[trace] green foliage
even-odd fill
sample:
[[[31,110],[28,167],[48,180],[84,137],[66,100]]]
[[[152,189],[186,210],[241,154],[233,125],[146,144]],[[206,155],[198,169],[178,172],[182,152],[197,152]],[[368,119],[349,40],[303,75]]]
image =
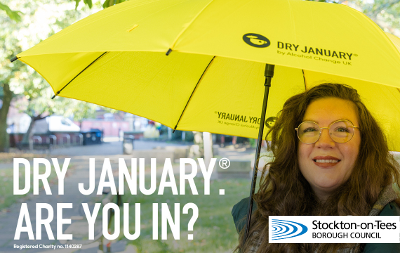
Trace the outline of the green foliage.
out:
[[[127,1],[128,0],[105,0],[102,5],[102,6],[104,9],[114,5],[117,4]],[[76,7],[77,9],[81,1],[90,8],[92,8],[93,4],[92,0],[74,0],[76,3]]]
[[[128,0],[105,0],[102,6],[104,7],[102,8],[106,8],[114,5],[117,4],[127,1]]]
[[[332,3],[345,4],[358,10],[362,12],[366,15],[381,27],[385,31],[400,36],[400,0],[305,0],[308,1],[327,2]]]
[[[96,110],[98,107],[97,105],[89,103],[81,102],[82,101],[73,100],[77,103],[78,103],[79,110],[74,110],[72,114],[75,121],[79,121],[80,122],[84,119],[90,118],[94,118],[96,114]],[[113,109],[104,108],[105,111],[111,110]]]
[[[83,0],[83,3],[89,7],[90,8],[94,7],[93,6],[93,4],[92,0]],[[76,7],[74,8],[78,9],[79,3],[82,1],[80,0],[74,0],[76,3]]]
[[[0,19],[7,29],[0,30],[0,64],[1,68],[0,75],[0,82],[8,82],[14,94],[19,94],[25,97],[26,101],[16,106],[21,110],[31,116],[39,114],[72,114],[77,101],[61,98],[57,98],[53,100],[48,100],[52,95],[52,91],[49,84],[35,71],[31,68],[19,61],[15,61],[10,63],[9,59],[18,53],[38,43],[42,40],[62,29],[81,18],[85,12],[74,10],[72,5],[63,0],[31,1],[21,1],[13,7],[23,10],[24,13],[22,22],[17,23],[13,22],[6,16],[0,14]],[[47,11],[52,9],[51,14]]]
[[[5,11],[9,18],[17,22],[20,22],[21,20],[21,16],[19,15],[23,14],[19,11],[15,11],[11,10],[8,6],[0,2],[0,10],[1,10]]]
[[[351,2],[357,5],[363,12],[365,14],[369,17],[375,22],[384,30],[389,32],[394,33],[393,29],[400,29],[400,0],[377,0],[371,1],[351,0]]]
[[[16,11],[12,10],[9,6],[10,4],[6,5],[8,4],[2,3],[0,1],[0,10],[3,10],[10,19],[17,22],[21,22],[22,20],[21,14],[22,16],[24,13],[18,10]],[[91,9],[93,6],[94,5],[92,0],[63,0],[62,2],[67,3],[73,1],[75,1],[75,10],[78,10],[79,5],[81,1],[87,6]],[[115,4],[118,3],[125,1],[126,0],[117,0]],[[61,1],[53,1],[55,2],[59,2]],[[110,0],[112,1],[114,0]]]
[[[189,131],[181,131],[177,130],[173,133],[172,134],[172,140],[177,141],[182,141],[182,133],[185,132],[185,139],[183,141],[189,142],[193,142],[194,138],[194,136],[193,132]]]
[[[256,148],[257,143],[257,139],[253,139],[249,138],[249,142],[251,147],[254,148]]]
[[[0,33],[0,86],[9,88],[8,98],[16,95],[19,99],[15,105],[21,112],[25,112],[35,120],[54,114],[70,116],[77,112],[83,116],[90,116],[89,112],[93,112],[96,105],[86,105],[86,102],[58,97],[52,100],[53,91],[48,83],[33,69],[19,61],[10,62],[10,59],[19,53],[31,47],[55,33],[95,11],[99,10],[98,5],[89,12],[86,5],[76,10],[72,1],[58,0],[39,0],[35,1],[23,0],[8,3],[9,7],[13,9],[17,9],[21,11],[21,21],[17,22],[13,21],[6,12],[0,12],[0,22],[2,26]],[[2,127],[0,133],[0,140],[7,136],[6,129]],[[1,114],[0,122],[6,122],[7,112]],[[81,114],[81,108],[86,108],[82,111],[86,114]],[[0,143],[0,150],[4,143]],[[84,2],[90,6],[88,1]]]

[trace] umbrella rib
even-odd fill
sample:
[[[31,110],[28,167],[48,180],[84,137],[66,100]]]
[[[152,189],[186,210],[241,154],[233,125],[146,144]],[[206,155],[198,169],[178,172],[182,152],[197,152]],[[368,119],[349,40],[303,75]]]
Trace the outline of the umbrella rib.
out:
[[[304,70],[302,69],[303,78],[305,90],[307,90],[306,78],[305,77]]]
[[[210,66],[213,61],[215,57],[214,55],[213,57],[203,72],[191,94],[181,114],[174,128],[173,132],[175,132],[176,129],[188,105],[188,104],[192,97],[194,93],[197,88],[198,85],[202,79],[204,75]]]
[[[12,62],[13,62],[19,58],[16,56],[14,57],[9,61]]]
[[[58,95],[59,95],[62,90],[74,80],[82,73],[87,69],[108,52],[104,52],[87,66],[71,80],[55,94],[52,98],[53,99]]]

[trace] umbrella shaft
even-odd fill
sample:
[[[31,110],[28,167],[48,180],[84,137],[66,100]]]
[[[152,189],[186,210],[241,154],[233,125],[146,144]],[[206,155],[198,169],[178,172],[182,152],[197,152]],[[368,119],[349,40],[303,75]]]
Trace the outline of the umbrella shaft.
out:
[[[274,74],[274,65],[266,64],[265,73],[265,81],[264,85],[265,87],[264,98],[263,102],[261,118],[260,122],[258,139],[257,143],[253,173],[250,194],[249,205],[249,209],[247,218],[247,222],[245,234],[243,238],[243,245],[244,245],[249,235],[250,226],[251,222],[251,218],[253,205],[253,197],[255,190],[258,168],[258,163],[260,155],[262,141],[263,139],[263,134],[265,118],[268,100],[269,93],[269,89],[271,86],[271,81]]]

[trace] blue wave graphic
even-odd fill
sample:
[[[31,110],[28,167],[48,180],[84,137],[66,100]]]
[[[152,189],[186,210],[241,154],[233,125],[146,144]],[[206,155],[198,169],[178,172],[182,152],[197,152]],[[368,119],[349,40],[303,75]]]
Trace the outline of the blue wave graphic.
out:
[[[303,224],[291,221],[285,220],[272,219],[272,230],[271,228],[272,233],[271,238],[272,236],[272,240],[278,240],[291,238],[299,236],[307,232],[308,228],[304,225]]]

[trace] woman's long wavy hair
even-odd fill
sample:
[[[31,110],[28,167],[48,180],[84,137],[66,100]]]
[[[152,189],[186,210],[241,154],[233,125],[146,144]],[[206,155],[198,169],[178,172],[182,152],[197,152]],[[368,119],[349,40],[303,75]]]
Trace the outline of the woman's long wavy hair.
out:
[[[286,252],[335,252],[342,247],[351,247],[355,245],[325,244],[268,244],[268,220],[269,216],[336,215],[368,215],[383,188],[392,183],[399,183],[399,165],[389,152],[387,142],[383,133],[376,121],[361,100],[356,90],[346,85],[336,84],[322,84],[290,98],[286,101],[274,125],[267,134],[272,138],[268,148],[273,152],[275,159],[269,165],[269,172],[262,174],[258,193],[254,197],[258,208],[253,214],[249,240],[243,245],[243,237],[245,228],[241,231],[240,242],[238,249],[242,252],[246,252],[261,238],[261,244],[257,252],[267,252],[271,253]],[[359,128],[361,135],[361,142],[358,156],[352,173],[349,179],[331,194],[327,201],[323,202],[319,201],[309,184],[300,171],[297,157],[298,145],[298,140],[295,129],[302,121],[308,105],[315,100],[329,97],[335,97],[353,102],[358,116]]]

